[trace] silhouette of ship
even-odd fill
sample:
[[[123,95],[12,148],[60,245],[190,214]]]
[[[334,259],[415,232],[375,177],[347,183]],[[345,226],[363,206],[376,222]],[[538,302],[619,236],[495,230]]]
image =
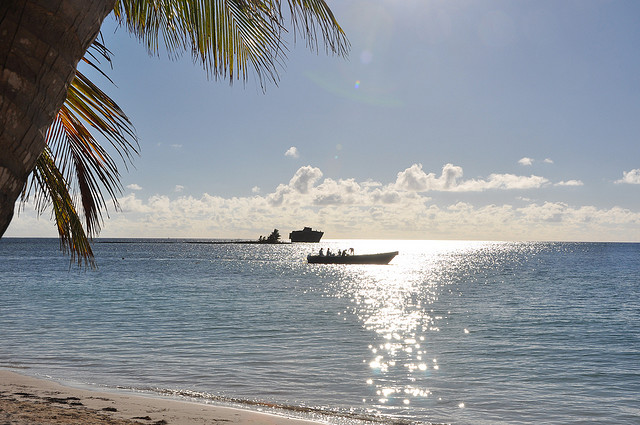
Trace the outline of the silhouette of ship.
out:
[[[314,230],[310,227],[304,227],[303,230],[292,231],[289,235],[291,242],[311,242],[315,243],[319,242],[325,232]]]

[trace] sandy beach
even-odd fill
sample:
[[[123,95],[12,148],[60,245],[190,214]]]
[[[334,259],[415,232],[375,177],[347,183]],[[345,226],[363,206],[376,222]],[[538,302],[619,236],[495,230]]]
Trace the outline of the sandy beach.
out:
[[[229,407],[209,405],[192,402],[124,393],[112,393],[73,388],[50,381],[27,376],[6,370],[0,370],[0,424],[5,425],[68,425],[75,424],[124,425],[128,424],[175,425],[239,424],[244,425],[260,424],[269,425],[318,425],[318,422],[308,421]]]

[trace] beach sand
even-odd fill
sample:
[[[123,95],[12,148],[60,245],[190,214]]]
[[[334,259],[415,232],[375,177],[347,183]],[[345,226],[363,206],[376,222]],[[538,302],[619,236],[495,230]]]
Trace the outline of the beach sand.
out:
[[[51,381],[30,377],[6,370],[0,370],[0,425],[67,425],[74,424],[122,425],[137,424],[160,425],[187,425],[232,424],[251,425],[255,424],[272,425],[318,425],[319,422],[308,421],[229,407],[211,405],[158,397],[153,397],[128,393],[110,393],[67,387]]]

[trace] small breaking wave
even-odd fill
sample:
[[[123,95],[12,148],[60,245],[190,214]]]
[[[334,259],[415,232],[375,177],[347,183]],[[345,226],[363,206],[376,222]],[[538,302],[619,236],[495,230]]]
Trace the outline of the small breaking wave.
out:
[[[372,424],[395,425],[444,425],[406,419],[384,416],[374,412],[356,412],[358,411],[332,409],[327,407],[320,407],[296,405],[258,400],[243,399],[190,390],[158,388],[137,388],[117,387],[121,389],[156,394],[161,396],[177,398],[205,404],[216,404],[224,406],[248,409],[264,412],[263,408],[268,409],[268,413],[278,415],[341,425],[357,425]]]

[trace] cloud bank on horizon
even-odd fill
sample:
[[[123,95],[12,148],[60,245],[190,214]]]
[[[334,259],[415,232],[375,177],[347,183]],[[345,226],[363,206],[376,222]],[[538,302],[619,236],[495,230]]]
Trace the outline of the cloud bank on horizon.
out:
[[[515,195],[512,203],[476,205],[464,200],[437,202],[432,198],[438,194],[447,193],[460,195],[489,191],[530,192],[544,188],[580,187],[584,184],[578,180],[553,182],[544,177],[494,173],[485,178],[465,179],[462,167],[447,163],[438,174],[424,171],[422,164],[414,164],[398,173],[395,181],[388,183],[326,178],[319,168],[309,165],[300,167],[287,183],[279,184],[272,192],[262,195],[256,185],[252,190],[253,196],[226,198],[205,193],[201,197],[181,196],[173,199],[165,195],[154,195],[142,200],[136,193],[140,188],[135,184],[127,187],[132,191],[119,199],[121,210],[105,222],[102,237],[186,237],[209,238],[253,238],[269,229],[279,228],[283,234],[306,224],[324,230],[327,238],[521,240],[640,240],[640,213],[619,207],[603,208],[588,205],[576,206],[565,202],[537,201]],[[12,227],[8,235],[29,236],[29,229],[43,232],[43,224],[53,230],[44,216],[38,220],[34,215],[23,214],[17,225]],[[623,173],[623,178],[612,183],[640,184],[640,168]]]

